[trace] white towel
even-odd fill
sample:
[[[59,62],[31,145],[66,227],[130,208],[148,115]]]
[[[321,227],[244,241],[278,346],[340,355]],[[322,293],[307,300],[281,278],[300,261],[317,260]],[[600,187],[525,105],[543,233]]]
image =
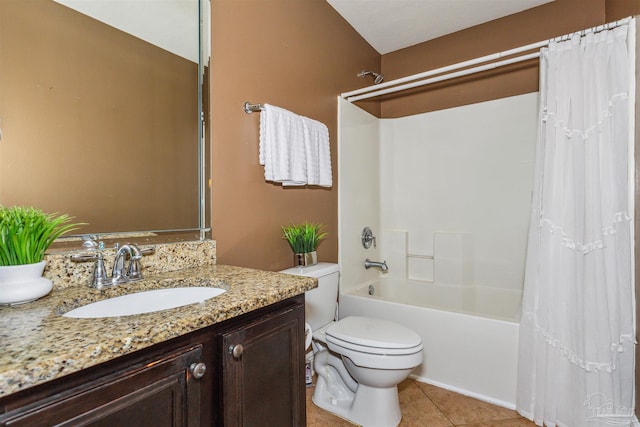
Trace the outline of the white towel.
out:
[[[310,185],[317,185],[327,187],[332,187],[332,175],[330,153],[330,148],[328,128],[323,123],[309,118],[303,117],[305,132],[305,140],[307,171],[307,183]]]
[[[298,115],[281,108],[266,104],[260,116],[260,163],[265,169],[265,180],[282,183],[282,185],[316,185],[328,187],[332,187],[332,179],[328,128],[323,123]]]

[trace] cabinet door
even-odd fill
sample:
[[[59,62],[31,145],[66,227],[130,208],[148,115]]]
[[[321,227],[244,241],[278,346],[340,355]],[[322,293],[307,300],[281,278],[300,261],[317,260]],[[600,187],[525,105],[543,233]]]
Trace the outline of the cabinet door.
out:
[[[150,426],[157,427],[182,426],[195,427],[200,426],[200,382],[194,375],[191,368],[202,362],[202,347],[199,345],[179,350],[157,359],[111,374],[106,378],[102,378],[31,404],[0,415],[0,426],[93,426],[97,427]]]
[[[306,422],[305,405],[304,364],[304,305],[298,305],[238,327],[222,335],[223,373],[223,412],[224,426],[267,427],[304,426]]]

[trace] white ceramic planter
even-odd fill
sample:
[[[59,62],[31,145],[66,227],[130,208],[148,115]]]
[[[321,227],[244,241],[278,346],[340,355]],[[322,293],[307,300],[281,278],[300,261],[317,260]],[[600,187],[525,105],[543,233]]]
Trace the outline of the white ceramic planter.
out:
[[[52,284],[50,280],[42,277],[46,262],[42,261],[38,263],[13,266],[0,266],[0,304],[18,304],[33,301],[49,293],[52,288]]]

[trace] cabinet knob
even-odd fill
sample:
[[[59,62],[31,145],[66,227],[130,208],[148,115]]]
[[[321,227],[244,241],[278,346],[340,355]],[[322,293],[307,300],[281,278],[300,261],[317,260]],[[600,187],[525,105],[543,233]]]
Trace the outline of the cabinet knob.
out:
[[[244,349],[243,348],[242,344],[236,344],[238,345],[233,345],[229,347],[229,353],[232,354],[233,357],[237,359],[242,355]]]
[[[192,363],[189,368],[194,378],[199,379],[203,377],[206,371],[206,364],[201,362],[202,363]]]

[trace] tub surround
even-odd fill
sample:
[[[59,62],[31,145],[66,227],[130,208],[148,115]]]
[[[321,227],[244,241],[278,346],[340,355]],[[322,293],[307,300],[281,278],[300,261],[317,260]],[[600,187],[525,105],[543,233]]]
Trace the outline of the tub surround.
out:
[[[303,293],[317,286],[316,279],[215,264],[215,241],[156,245],[156,254],[143,259],[144,280],[104,290],[91,289],[87,285],[93,263],[80,264],[70,263],[69,254],[59,254],[48,257],[48,267],[44,274],[54,282],[54,289],[49,295],[35,302],[12,307],[0,306],[0,344],[3,350],[0,356],[0,397],[110,360],[255,310]],[[66,318],[60,315],[81,305],[129,293],[162,288],[185,286],[208,286],[225,288],[226,292],[205,302],[147,314],[109,318],[87,319]],[[105,254],[108,268],[112,258],[109,254]],[[77,273],[76,269],[83,269],[84,274]]]

